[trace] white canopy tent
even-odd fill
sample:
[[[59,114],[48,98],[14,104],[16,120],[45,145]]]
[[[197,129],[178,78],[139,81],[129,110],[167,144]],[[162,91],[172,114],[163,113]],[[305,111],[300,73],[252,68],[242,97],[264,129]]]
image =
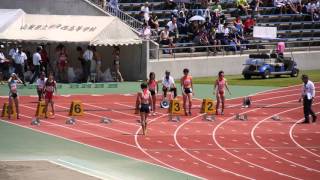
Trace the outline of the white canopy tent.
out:
[[[137,44],[141,44],[142,40],[132,31],[130,27],[125,24],[115,17],[107,16],[82,16],[60,15],[27,14],[20,10],[16,10],[0,9],[0,18],[4,20],[0,24],[0,40],[28,42],[43,43],[53,42],[62,43],[81,43],[99,46],[128,45]]]

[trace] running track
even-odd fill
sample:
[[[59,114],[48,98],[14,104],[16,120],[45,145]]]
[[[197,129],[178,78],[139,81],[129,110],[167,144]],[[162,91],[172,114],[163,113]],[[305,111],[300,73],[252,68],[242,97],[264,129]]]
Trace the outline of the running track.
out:
[[[11,120],[10,123],[79,142],[98,148],[182,172],[199,178],[210,179],[320,179],[320,128],[319,123],[307,124],[296,124],[303,119],[302,104],[297,103],[300,94],[300,85],[259,93],[253,96],[253,108],[241,108],[242,98],[227,100],[227,108],[224,116],[217,116],[214,122],[203,121],[198,108],[193,109],[193,116],[183,117],[180,123],[169,122],[166,111],[158,108],[159,112],[158,116],[151,116],[149,120],[147,136],[140,136],[141,129],[137,121],[139,117],[134,114],[132,106],[135,101],[135,96],[121,95],[85,96],[84,95],[60,96],[56,100],[56,115],[55,119],[42,120],[41,126],[31,126],[30,122],[34,114],[36,106],[36,97],[21,97],[20,102],[21,120]],[[84,116],[78,117],[76,125],[66,125],[67,113],[71,100],[83,100],[86,111]],[[247,113],[249,121],[235,121],[234,117],[236,113]],[[101,117],[109,117],[113,120],[112,124],[99,124]],[[320,99],[318,95],[313,107],[316,112],[320,112]],[[281,121],[270,120],[273,115],[281,116]],[[194,99],[195,108],[199,106],[201,102]],[[316,88],[320,90],[320,83],[316,83]],[[254,106],[259,104],[264,106]]]

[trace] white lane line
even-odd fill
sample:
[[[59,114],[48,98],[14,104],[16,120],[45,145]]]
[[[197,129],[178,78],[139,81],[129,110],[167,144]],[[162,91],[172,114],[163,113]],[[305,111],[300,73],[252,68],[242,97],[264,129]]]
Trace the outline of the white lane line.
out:
[[[217,125],[213,131],[212,136],[212,137],[214,141],[217,145],[219,147],[224,151],[234,157],[251,165],[253,165],[262,169],[266,169],[276,174],[277,174],[288,177],[294,179],[298,179],[300,180],[300,178],[294,177],[290,175],[273,170],[259,165],[257,164],[244,159],[234,154],[227,150],[220,144],[216,138],[216,132],[220,126],[221,126],[225,123],[229,121],[234,118],[228,118]],[[292,102],[297,100],[290,100],[292,101],[288,101],[274,104],[269,105],[269,107],[275,106],[276,105],[283,104],[287,102]],[[252,111],[254,110],[249,110],[247,111],[242,113],[242,114],[247,113]],[[280,96],[278,97],[273,97],[276,98],[283,98]],[[257,108],[260,109],[262,108]],[[297,93],[296,95],[298,95]]]
[[[125,122],[118,119],[115,119],[111,118],[111,120],[124,124],[134,126],[139,126],[139,125],[132,123]],[[94,114],[87,112],[83,112],[86,114],[100,118],[106,117],[107,116],[102,116],[95,114]],[[63,106],[57,105],[55,106],[60,107],[64,109],[68,109],[70,108]],[[93,106],[97,108],[98,106],[91,105],[87,103],[82,103],[89,106]],[[100,108],[105,109],[105,108],[100,107]]]
[[[260,121],[252,128],[251,133],[251,137],[253,141],[254,141],[256,145],[266,152],[278,158],[295,165],[298,166],[302,167],[306,169],[310,169],[316,172],[320,173],[320,170],[314,169],[292,161],[275,154],[268,150],[259,143],[256,139],[254,133],[255,135],[255,130],[260,124],[269,119],[273,116],[277,116],[281,114],[287,113],[288,112],[293,111],[297,109],[299,109],[303,106],[299,106],[301,107],[293,108],[289,109],[278,113],[266,118],[261,121]],[[316,103],[313,105],[317,104],[320,104],[320,103]]]
[[[133,108],[133,109],[136,107],[129,105],[124,104],[116,102],[114,104],[126,107]],[[165,115],[165,113],[157,112],[156,113],[161,115]]]
[[[195,175],[182,170],[168,164],[153,156],[147,152],[142,148],[138,140],[138,133],[141,131],[142,127],[138,128],[136,132],[134,137],[135,139],[136,146],[145,154],[152,159],[161,164],[177,172],[183,173],[188,175],[202,179],[206,179],[205,178],[198,176]],[[149,121],[148,123],[151,123],[163,117],[167,116],[168,115],[164,115],[160,116]],[[173,157],[171,156],[167,155],[170,159],[170,156]]]
[[[304,118],[303,118],[299,120],[294,123],[291,127],[289,133],[291,140],[299,147],[305,151],[317,157],[320,157],[320,155],[317,154],[311,151],[304,147],[295,140],[293,133],[293,131],[296,125],[304,120]],[[315,113],[318,114],[319,114],[319,112]]]
[[[270,98],[262,99],[256,101],[256,102],[266,100],[279,98],[283,98],[281,97],[274,97]],[[193,156],[194,158],[204,163],[209,164],[211,164],[207,162],[202,160],[203,159],[198,158],[194,156]],[[189,155],[192,156],[189,152],[185,151],[185,149],[180,146],[178,147],[181,149]],[[177,143],[178,143],[177,140],[176,136],[177,132],[177,129],[176,129],[174,137],[176,142]],[[184,124],[182,124],[177,128],[181,128],[185,123],[182,123]],[[250,111],[254,111],[257,109],[254,109]],[[230,119],[234,118],[232,117],[228,118]],[[285,95],[288,96],[293,96],[291,95]],[[221,170],[224,171],[226,172],[226,170]],[[300,94],[296,94],[294,95],[298,95]],[[250,177],[247,178],[251,179]],[[222,129],[224,128],[222,127],[221,127]],[[277,174],[279,174],[278,171]],[[191,121],[186,121],[189,122]],[[216,129],[218,128],[217,126]],[[220,148],[221,150],[221,147]]]
[[[17,123],[7,121],[0,119],[2,122],[13,125],[28,129],[32,131],[38,132],[55,137],[60,138],[64,140],[79,144],[85,146],[103,151],[109,153],[110,153],[123,157],[134,160],[144,163],[152,165],[158,167],[166,169],[170,171],[172,171],[189,175],[200,179],[204,179],[205,178],[201,178],[188,173],[182,172],[180,170],[178,171],[173,168],[171,168],[158,164],[150,162],[145,160],[139,159],[116,152],[101,148],[91,145],[80,142],[75,140],[69,139],[65,137],[47,132],[42,130],[36,129],[23,125],[21,125]],[[19,115],[23,117],[29,118],[31,119],[32,117],[21,114]],[[171,158],[173,157],[172,155]]]
[[[227,172],[236,176],[238,176],[247,179],[253,180],[253,178],[247,176],[231,171],[228,170],[215,165],[207,162],[193,155],[187,151],[182,147],[177,139],[177,134],[178,132],[183,126],[184,125],[193,120],[202,116],[202,114],[196,116],[192,118],[191,118],[183,123],[175,130],[174,134],[174,138],[175,142],[180,149],[188,155],[193,158],[207,165],[215,168],[220,170],[224,172]]]
[[[85,167],[68,161],[60,159],[57,159],[58,162],[50,160],[49,162],[50,162],[57,165],[73,170],[81,173],[84,174],[95,177],[99,179],[103,179],[106,178],[101,176],[106,176],[106,177],[111,179],[111,180],[115,179],[113,180],[119,179],[119,177],[111,176],[110,174],[106,174],[102,172]],[[68,166],[66,165],[64,164],[68,164]],[[84,169],[82,170],[79,169]],[[82,171],[84,170],[85,170],[86,171]],[[89,173],[90,172],[92,173]]]
[[[117,112],[116,113],[122,114],[133,117],[139,118],[141,117],[133,114],[132,114],[119,111],[113,109],[109,109],[113,112]],[[104,110],[105,110],[105,108],[98,106],[87,103],[82,103],[85,105],[86,105],[97,108]]]
[[[105,126],[104,126],[97,124],[82,120],[77,119],[77,121],[85,123],[88,125],[93,126],[99,127],[110,130],[124,134],[133,134],[129,132],[116,129]],[[71,118],[67,116],[66,116],[56,113],[56,115],[64,118]],[[20,104],[20,105],[30,109],[32,109],[36,110],[36,109],[29,106],[24,105]],[[54,106],[65,108],[65,107],[57,105]],[[67,107],[66,109],[68,109]]]
[[[106,140],[107,140],[121,144],[136,148],[138,147],[136,146],[131,144],[125,143],[121,141],[117,141],[117,140],[111,138],[105,137],[98,135],[94,134],[90,132],[80,130],[70,127],[66,126],[51,122],[52,121],[45,120],[41,120],[41,122],[44,122],[49,124],[54,125],[77,132],[78,132],[89,135],[99,138]],[[35,110],[36,109],[28,106],[22,105],[20,105],[25,107],[27,108]],[[55,115],[58,116],[66,118],[70,118],[69,117],[58,114]],[[27,117],[31,119],[33,117]]]

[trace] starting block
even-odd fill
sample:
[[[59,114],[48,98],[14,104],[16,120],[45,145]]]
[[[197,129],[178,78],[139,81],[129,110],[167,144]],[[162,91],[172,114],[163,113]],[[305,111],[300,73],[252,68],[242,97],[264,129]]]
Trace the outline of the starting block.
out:
[[[244,121],[248,120],[248,118],[247,114],[243,114],[243,115],[238,114],[235,116],[235,120],[239,120]]]
[[[107,124],[112,123],[112,120],[109,118],[103,117],[102,119],[101,117],[100,123],[104,123]]]
[[[178,115],[169,114],[169,121],[178,122],[180,122],[180,116]]]
[[[214,114],[209,114],[205,113],[203,116],[203,120],[208,121],[214,121],[215,119],[215,118]]]
[[[77,122],[76,121],[73,117],[70,117],[70,118],[66,120],[66,124],[73,125]]]
[[[278,115],[274,115],[274,117],[273,115],[271,119],[276,121],[280,121],[281,120],[279,116]]]
[[[242,107],[247,108],[251,106],[251,98],[249,97],[245,97],[244,96],[243,101]]]
[[[180,117],[183,113],[182,103],[178,99],[174,99],[170,101],[169,108],[169,121],[178,122],[180,122]]]
[[[40,119],[37,117],[36,117],[32,119],[31,124],[32,125],[38,125],[36,126],[40,125]]]

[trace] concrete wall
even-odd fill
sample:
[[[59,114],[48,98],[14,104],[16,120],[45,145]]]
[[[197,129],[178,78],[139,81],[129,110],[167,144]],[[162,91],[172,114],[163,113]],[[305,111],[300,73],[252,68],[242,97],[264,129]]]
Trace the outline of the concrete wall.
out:
[[[183,68],[189,68],[192,75],[195,77],[216,76],[220,70],[224,70],[226,74],[233,74],[233,75],[242,73],[243,65],[242,65],[248,57],[248,55],[241,55],[243,56],[235,55],[229,55],[231,56],[219,57],[202,57],[171,59],[155,61],[148,62],[147,73],[151,72],[155,72],[157,76],[157,80],[164,76],[164,70],[170,70],[173,77],[177,78],[182,76],[182,72]],[[301,70],[307,70],[320,69],[320,51],[316,51],[312,52],[298,52],[292,53],[298,65]],[[290,56],[290,54],[286,54],[286,56]]]
[[[85,1],[86,0],[1,0],[0,3],[0,8],[3,9],[23,9],[26,13],[37,14],[47,14],[68,15],[105,15],[105,13],[99,10]]]

